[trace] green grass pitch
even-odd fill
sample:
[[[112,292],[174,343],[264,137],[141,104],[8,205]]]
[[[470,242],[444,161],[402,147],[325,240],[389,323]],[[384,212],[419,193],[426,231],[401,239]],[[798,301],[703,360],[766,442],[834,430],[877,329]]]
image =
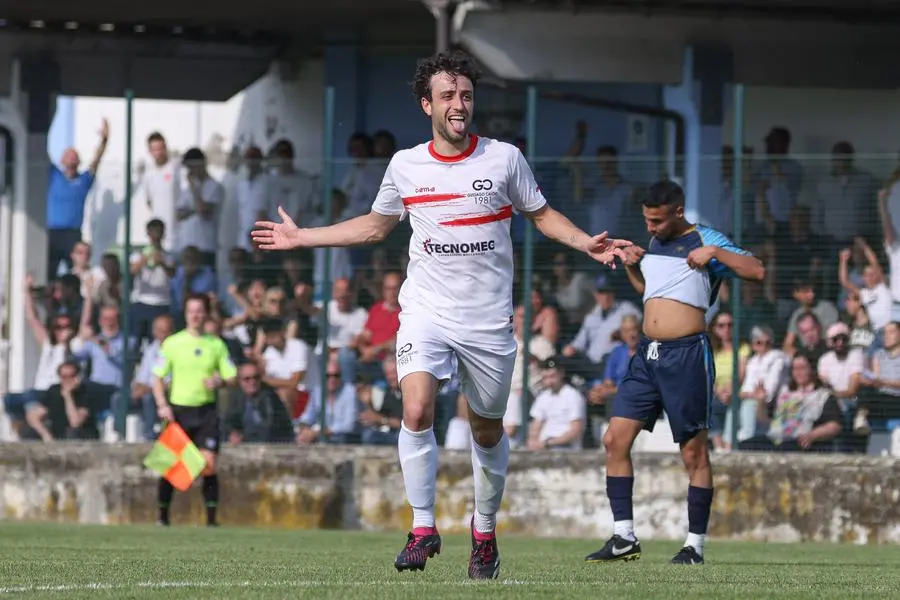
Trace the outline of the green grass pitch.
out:
[[[509,536],[501,539],[502,570],[498,581],[470,582],[466,577],[468,537],[446,536],[442,554],[430,560],[424,572],[398,574],[391,564],[405,539],[404,535],[330,531],[287,531],[202,527],[88,526],[0,523],[0,598],[157,599],[278,599],[315,598],[338,600],[416,598],[451,600],[466,598],[551,599],[752,598],[884,598],[900,596],[900,547],[709,542],[705,566],[675,566],[667,564],[680,542],[646,541],[639,562],[600,565],[582,563],[583,556],[599,547],[600,540],[548,540]]]

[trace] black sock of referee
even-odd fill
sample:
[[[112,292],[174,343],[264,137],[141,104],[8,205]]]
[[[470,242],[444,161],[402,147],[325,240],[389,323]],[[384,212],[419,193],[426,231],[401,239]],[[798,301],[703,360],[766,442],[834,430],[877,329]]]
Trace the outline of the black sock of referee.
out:
[[[174,487],[169,481],[164,478],[159,479],[158,494],[159,522],[164,525],[169,525],[169,510],[174,492]]]
[[[217,474],[203,477],[203,495],[207,511],[207,524],[212,525],[216,524],[216,514],[219,495],[219,484]]]

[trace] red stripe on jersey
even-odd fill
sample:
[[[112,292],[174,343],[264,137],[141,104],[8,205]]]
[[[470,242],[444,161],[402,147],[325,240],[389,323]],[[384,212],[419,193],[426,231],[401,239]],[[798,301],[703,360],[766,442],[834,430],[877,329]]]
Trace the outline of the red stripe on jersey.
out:
[[[470,133],[470,141],[468,146],[461,154],[449,156],[438,153],[434,146],[434,141],[428,143],[428,150],[431,156],[440,162],[451,163],[462,161],[472,155],[476,150],[478,143],[478,136]]]
[[[473,217],[468,217],[441,222],[440,225],[452,227],[455,226],[469,226],[480,225],[504,220],[512,218],[513,214],[513,209],[512,205],[507,205],[494,214],[484,215]]]
[[[454,194],[429,194],[406,197],[402,198],[403,205],[408,207],[417,204],[432,203],[441,202],[465,198],[466,194]]]

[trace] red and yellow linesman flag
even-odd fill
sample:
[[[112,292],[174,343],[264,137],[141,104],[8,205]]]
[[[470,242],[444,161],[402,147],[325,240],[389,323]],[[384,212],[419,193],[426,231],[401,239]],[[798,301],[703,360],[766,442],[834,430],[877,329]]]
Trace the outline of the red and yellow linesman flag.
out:
[[[174,422],[169,422],[164,428],[155,444],[146,457],[143,464],[150,469],[156,471],[177,489],[183,492],[188,490],[206,466],[206,461],[202,454],[180,426]]]

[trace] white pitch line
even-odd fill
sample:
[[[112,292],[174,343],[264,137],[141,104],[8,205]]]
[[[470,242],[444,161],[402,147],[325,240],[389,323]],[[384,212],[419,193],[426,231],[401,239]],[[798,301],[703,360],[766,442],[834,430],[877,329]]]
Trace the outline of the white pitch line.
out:
[[[469,580],[429,580],[424,578],[413,580],[377,581],[357,581],[353,582],[302,580],[262,582],[243,581],[239,582],[177,581],[141,582],[130,584],[117,584],[97,582],[78,584],[17,586],[0,587],[0,594],[20,594],[48,592],[109,591],[113,590],[146,589],[209,588],[266,588],[291,587],[298,588],[321,587],[352,587],[378,585],[383,586],[433,585],[448,586],[467,586],[477,583]],[[539,586],[557,585],[561,582],[545,582],[505,579],[492,582],[496,585]],[[580,582],[570,582],[566,585],[579,585]],[[588,585],[587,581],[582,585]]]

